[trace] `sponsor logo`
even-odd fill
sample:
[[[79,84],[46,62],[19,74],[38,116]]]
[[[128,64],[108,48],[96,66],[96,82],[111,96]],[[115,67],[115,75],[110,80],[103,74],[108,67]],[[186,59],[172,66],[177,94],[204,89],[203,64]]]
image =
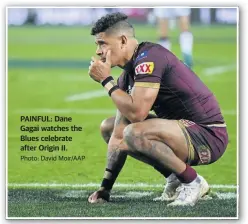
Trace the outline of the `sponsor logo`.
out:
[[[203,145],[198,147],[197,146],[197,150],[199,157],[200,160],[198,164],[200,165],[201,164],[209,164],[211,161],[211,153],[209,148]]]
[[[154,69],[154,63],[152,62],[146,62],[142,63],[136,66],[135,69],[135,73],[136,75],[141,74],[152,74],[152,73]]]
[[[145,51],[143,52],[137,56],[136,61],[135,59],[135,63],[140,60],[147,57],[148,53],[148,51]]]

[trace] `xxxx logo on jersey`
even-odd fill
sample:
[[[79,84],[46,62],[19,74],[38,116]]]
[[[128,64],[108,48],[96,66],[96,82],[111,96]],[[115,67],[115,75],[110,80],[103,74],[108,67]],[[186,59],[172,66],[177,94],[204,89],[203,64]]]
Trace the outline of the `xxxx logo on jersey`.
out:
[[[135,73],[136,75],[141,74],[152,74],[152,73],[154,69],[154,63],[152,62],[146,62],[142,63],[136,66],[135,69]]]

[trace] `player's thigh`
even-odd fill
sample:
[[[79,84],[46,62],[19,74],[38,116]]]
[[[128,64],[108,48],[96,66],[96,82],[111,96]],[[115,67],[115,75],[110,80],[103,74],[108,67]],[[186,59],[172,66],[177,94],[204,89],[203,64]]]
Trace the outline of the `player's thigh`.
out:
[[[147,139],[152,140],[156,140],[164,143],[170,147],[178,157],[184,160],[187,159],[188,155],[188,143],[186,137],[183,132],[182,128],[179,125],[177,120],[172,120],[162,119],[156,118],[158,119],[152,119],[146,120],[143,122],[132,124],[132,128],[134,133],[138,135],[142,135],[146,137]]]
[[[115,120],[116,117],[114,116],[109,118],[108,118],[102,121],[100,126],[100,130],[103,137],[110,138],[110,137],[112,133],[114,128]],[[147,119],[146,117],[146,121],[148,119],[153,119],[158,117],[154,114],[148,114]],[[123,130],[125,127],[124,125]]]
[[[213,124],[209,126],[207,125],[198,125],[193,122],[185,120],[180,120],[180,125],[182,125],[189,136],[190,143],[192,148],[191,153],[189,153],[188,163],[192,165],[204,165],[212,163],[218,160],[224,153],[227,147],[228,141],[228,135],[227,130],[225,124]]]

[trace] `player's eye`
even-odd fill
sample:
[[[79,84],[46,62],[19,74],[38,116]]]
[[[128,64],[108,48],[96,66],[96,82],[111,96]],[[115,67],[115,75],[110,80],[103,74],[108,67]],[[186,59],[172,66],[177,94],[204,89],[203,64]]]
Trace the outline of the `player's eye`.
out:
[[[101,45],[101,46],[107,44],[103,41],[99,41],[98,44]]]

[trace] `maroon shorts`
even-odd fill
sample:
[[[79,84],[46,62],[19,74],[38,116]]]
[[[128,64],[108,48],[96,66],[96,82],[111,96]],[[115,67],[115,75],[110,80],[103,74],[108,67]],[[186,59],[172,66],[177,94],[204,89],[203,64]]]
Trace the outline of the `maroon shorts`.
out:
[[[191,165],[204,165],[212,163],[219,159],[225,151],[228,143],[228,136],[226,126],[225,124],[211,124],[207,125],[197,124],[191,121],[181,119],[178,121],[179,125],[183,131],[187,141],[189,150],[189,154],[187,163]]]

